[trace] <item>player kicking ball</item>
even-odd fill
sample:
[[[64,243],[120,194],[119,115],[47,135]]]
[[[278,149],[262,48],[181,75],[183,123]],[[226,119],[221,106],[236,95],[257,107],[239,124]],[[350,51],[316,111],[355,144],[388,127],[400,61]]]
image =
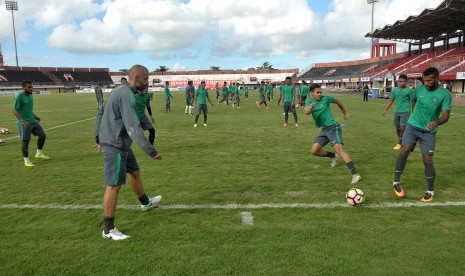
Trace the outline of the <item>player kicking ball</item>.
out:
[[[351,184],[355,184],[363,178],[358,173],[349,155],[343,150],[343,141],[341,127],[335,120],[333,116],[329,104],[334,103],[339,107],[343,114],[345,120],[349,120],[349,115],[340,101],[332,97],[322,95],[322,90],[320,84],[312,84],[310,87],[310,96],[305,103],[305,114],[307,115],[311,114],[318,128],[322,127],[322,130],[320,134],[315,140],[311,150],[312,155],[323,157],[332,158],[331,167],[335,167],[337,163],[337,158],[341,156],[352,175],[352,179]],[[325,150],[322,148],[329,143],[332,145],[336,153]]]

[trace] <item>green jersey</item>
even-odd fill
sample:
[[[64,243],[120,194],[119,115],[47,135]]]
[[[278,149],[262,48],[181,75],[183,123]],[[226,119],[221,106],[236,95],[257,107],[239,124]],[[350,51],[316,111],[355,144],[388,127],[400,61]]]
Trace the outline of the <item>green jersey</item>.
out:
[[[14,102],[13,106],[15,110],[17,110],[24,119],[29,124],[35,123],[36,121],[33,111],[33,94],[27,95],[23,92],[18,94],[14,97]],[[19,126],[23,122],[19,119],[17,119],[17,123]]]
[[[401,113],[410,112],[410,107],[413,94],[413,92],[407,87],[402,88],[396,87],[390,96],[390,99],[396,102],[396,112]]]
[[[266,88],[268,94],[271,94],[273,91],[273,86],[270,84],[268,84]]]
[[[314,102],[314,108],[312,114],[314,120],[317,127],[328,127],[337,124],[333,116],[329,104],[335,102],[335,98],[327,96],[322,96],[320,100],[316,101],[313,97],[308,97],[305,102],[305,107],[309,107]]]
[[[452,99],[451,95],[448,91],[441,87],[434,90],[429,90],[423,85],[416,88],[413,94],[412,100],[416,102],[411,116],[409,117],[408,124],[420,129],[427,131],[429,131],[427,127],[428,123],[438,120],[442,112],[446,110],[451,110],[451,103]],[[432,132],[434,133],[438,131],[436,127]]]
[[[249,87],[248,86],[244,86],[243,90],[245,94],[248,94],[249,92]]]
[[[227,95],[228,91],[228,88],[225,84],[222,89],[222,95]]]
[[[218,83],[216,83],[215,88],[215,92],[218,93],[219,91],[219,87]]]
[[[199,86],[196,92],[196,97],[197,101],[196,101],[198,105],[202,104],[206,105],[206,100],[208,97],[208,91],[204,88],[201,86]]]
[[[301,99],[303,97],[308,97],[310,92],[310,87],[307,85],[301,84],[300,87],[300,95]]]
[[[289,85],[285,84],[281,86],[281,93],[282,93],[284,98],[283,99],[284,103],[290,103],[294,101],[294,97],[296,90],[294,85],[292,84]]]
[[[263,95],[265,92],[265,85],[260,85],[259,89],[259,93]]]
[[[135,94],[136,106],[137,115],[140,117],[146,116],[145,115],[145,109],[148,107],[150,107],[150,103],[151,95],[148,93],[141,95],[138,93]]]
[[[170,98],[170,97],[172,98],[173,96],[171,94],[168,86],[165,86],[164,90],[164,94],[165,98]]]

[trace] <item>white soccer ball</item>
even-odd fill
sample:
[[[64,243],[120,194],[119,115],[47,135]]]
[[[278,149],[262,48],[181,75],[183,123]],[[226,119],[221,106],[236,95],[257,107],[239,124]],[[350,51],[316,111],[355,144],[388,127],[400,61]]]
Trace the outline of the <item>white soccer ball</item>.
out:
[[[5,134],[5,128],[0,128],[0,134]]]
[[[9,134],[9,129],[8,128],[4,128],[4,134]]]
[[[355,188],[351,188],[346,194],[346,199],[348,203],[352,206],[357,206],[363,204],[365,200],[365,194],[361,189]]]

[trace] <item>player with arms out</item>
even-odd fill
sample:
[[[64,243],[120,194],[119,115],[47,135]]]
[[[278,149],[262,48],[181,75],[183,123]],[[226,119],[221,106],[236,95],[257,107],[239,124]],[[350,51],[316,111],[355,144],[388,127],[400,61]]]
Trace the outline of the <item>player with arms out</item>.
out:
[[[311,150],[312,155],[323,157],[332,158],[331,167],[335,167],[339,156],[343,159],[345,163],[352,175],[352,179],[351,184],[355,184],[363,178],[358,173],[349,155],[344,151],[342,133],[340,126],[335,120],[332,113],[329,105],[332,103],[336,104],[342,112],[345,120],[349,120],[349,115],[340,101],[332,97],[322,95],[322,90],[320,84],[312,84],[310,87],[310,97],[307,98],[305,106],[305,114],[307,115],[311,114],[318,128],[322,127],[322,130],[320,134],[315,140]],[[336,153],[325,150],[322,148],[329,143],[332,145]]]
[[[147,140],[144,136],[144,132],[139,122],[139,118],[136,113],[136,105],[135,94],[148,88],[148,81],[149,73],[147,68],[141,65],[134,65],[128,72],[128,83],[117,87],[113,90],[97,116],[95,130],[94,132],[96,141],[95,148],[98,152],[103,151],[104,155],[104,181],[106,188],[103,199],[104,227],[102,234],[104,238],[116,240],[123,240],[130,237],[122,233],[114,226],[114,219],[118,196],[121,186],[126,183],[126,173],[129,173],[129,182],[132,189],[140,201],[142,211],[148,211],[154,207],[161,200],[161,196],[149,198],[144,191],[140,175],[140,169],[134,154],[131,149],[131,145],[133,140],[152,158],[158,160],[162,159],[161,155]]]
[[[51,159],[42,152],[42,150],[46,139],[46,135],[40,123],[40,119],[33,111],[33,94],[32,96],[33,88],[32,81],[28,80],[21,81],[23,91],[15,96],[13,107],[14,108],[13,113],[17,119],[17,123],[22,144],[22,153],[25,167],[33,167],[34,165],[29,159],[29,154],[28,149],[31,135],[38,136],[37,147],[35,158],[46,160]]]
[[[382,114],[384,116],[395,100],[396,104],[396,109],[394,117],[394,124],[396,128],[398,139],[398,144],[392,149],[396,150],[400,150],[402,142],[402,138],[407,122],[410,113],[411,101],[413,93],[411,89],[406,86],[407,81],[407,77],[405,74],[401,74],[398,78],[398,83],[399,87],[395,88],[393,92],[391,93],[390,98]]]
[[[414,149],[418,141],[420,142],[427,188],[425,195],[419,200],[423,202],[431,202],[434,198],[434,194],[435,168],[433,164],[433,157],[435,149],[436,137],[438,126],[447,122],[450,116],[452,98],[450,92],[439,86],[438,82],[439,72],[437,68],[431,67],[424,71],[423,76],[424,85],[418,86],[413,93],[412,102],[414,107],[412,114],[409,118],[407,124],[402,140],[402,145],[395,166],[394,178],[393,182],[394,192],[397,197],[403,198],[406,194],[400,184],[400,178],[405,168],[408,156]]]

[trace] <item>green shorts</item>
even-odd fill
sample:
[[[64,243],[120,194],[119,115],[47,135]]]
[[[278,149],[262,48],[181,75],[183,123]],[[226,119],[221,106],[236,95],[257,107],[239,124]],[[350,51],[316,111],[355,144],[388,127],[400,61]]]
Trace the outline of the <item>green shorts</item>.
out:
[[[188,106],[192,105],[192,98],[186,98],[185,102],[186,104],[186,106]]]
[[[139,171],[140,169],[134,154],[131,149],[129,152],[120,150],[116,148],[109,146],[102,146],[102,150],[104,155],[104,181],[105,185],[110,186],[115,186],[122,185],[126,183],[126,174],[132,172]]]

